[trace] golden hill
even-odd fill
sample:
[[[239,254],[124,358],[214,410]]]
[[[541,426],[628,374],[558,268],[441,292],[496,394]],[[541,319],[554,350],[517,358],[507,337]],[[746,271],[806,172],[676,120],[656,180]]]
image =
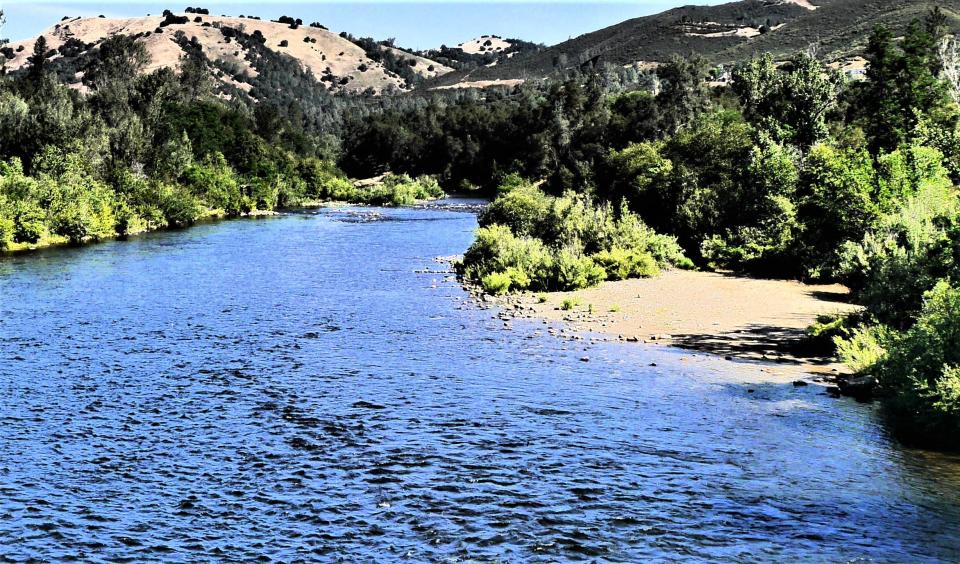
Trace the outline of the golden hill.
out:
[[[226,30],[238,30],[251,35],[261,34],[264,39],[264,47],[295,59],[329,90],[356,93],[365,91],[408,90],[410,86],[404,78],[370,57],[365,50],[348,39],[322,28],[246,18],[189,13],[180,13],[171,18],[156,16],[119,19],[95,17],[67,18],[42,33],[52,50],[59,50],[67,44],[79,45],[81,50],[95,49],[97,44],[112,36],[122,34],[136,36],[146,47],[152,61],[147,71],[164,67],[177,68],[184,51],[176,36],[181,32],[188,41],[195,37],[208,59],[225,63],[238,72],[222,76],[220,80],[246,90],[250,87],[242,81],[242,75],[255,76],[257,71],[251,64],[247,50]],[[407,61],[413,72],[424,78],[431,78],[453,71],[448,66],[389,46],[379,46]],[[26,65],[35,41],[35,37],[10,44],[13,54],[7,63],[7,68],[14,71]],[[187,23],[170,23],[174,18]],[[63,56],[58,52],[52,59]]]

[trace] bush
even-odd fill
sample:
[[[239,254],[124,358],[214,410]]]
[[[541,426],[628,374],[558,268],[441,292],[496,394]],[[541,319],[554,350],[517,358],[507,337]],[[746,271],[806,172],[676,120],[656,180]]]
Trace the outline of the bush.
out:
[[[15,201],[12,207],[13,223],[13,238],[14,242],[35,244],[42,238],[46,231],[46,215],[43,209],[37,204],[30,200]]]
[[[847,336],[837,336],[833,338],[839,357],[847,367],[858,373],[864,373],[876,365],[886,354],[885,344],[890,338],[890,332],[882,326],[867,326],[852,329]]]
[[[481,226],[496,224],[504,225],[510,228],[515,234],[531,236],[535,235],[546,215],[550,204],[550,199],[540,190],[530,183],[517,183],[516,178],[512,178],[509,183],[502,185],[501,190],[503,194],[494,201],[480,214],[478,221]]]
[[[228,166],[223,155],[219,153],[215,153],[200,164],[195,164],[189,167],[183,174],[183,182],[187,188],[210,208],[221,209],[229,216],[236,216],[242,213],[242,197],[238,177],[232,168]]]
[[[347,202],[359,200],[357,188],[348,180],[344,178],[330,178],[323,184],[317,194],[326,200],[341,201]]]
[[[607,273],[589,257],[580,255],[575,251],[568,249],[562,249],[556,254],[555,265],[555,276],[549,285],[552,289],[567,291],[585,288],[593,286],[604,280]]]
[[[186,189],[180,186],[160,183],[155,183],[150,187],[156,194],[155,201],[166,225],[170,227],[183,227],[191,225],[203,214],[203,208],[198,200]]]
[[[482,284],[484,291],[490,294],[497,295],[505,294],[509,291],[511,283],[511,279],[510,275],[504,272],[495,272],[487,275],[482,278]]]
[[[6,250],[13,241],[15,226],[10,207],[5,198],[0,193],[0,250]]]
[[[659,267],[653,257],[648,253],[630,251],[620,248],[615,248],[608,251],[602,251],[592,256],[593,260],[605,270],[607,280],[622,280],[631,278],[656,276],[660,271]]]
[[[840,250],[839,273],[846,284],[851,287],[858,302],[865,305],[876,321],[901,329],[909,327],[921,307],[923,294],[934,286],[940,278],[960,276],[960,207],[956,192],[951,186],[938,182],[922,182],[918,192],[904,200],[898,209],[882,218],[875,229],[865,235],[859,243],[846,242]]]
[[[960,448],[960,290],[942,280],[932,290],[925,294],[923,307],[916,324],[908,331],[892,339],[885,357],[878,361],[870,371],[877,375],[885,406],[895,425],[895,429],[904,437],[914,441],[955,449]]]
[[[482,281],[483,277],[492,273],[509,273],[515,288],[522,289],[529,287],[544,290],[553,277],[553,257],[540,240],[527,237],[517,237],[506,227],[498,224],[478,229],[475,240],[465,254],[463,262],[460,267],[462,272],[466,277],[475,281]]]
[[[476,240],[465,255],[460,271],[469,279],[483,284],[483,277],[493,273],[511,273],[511,290],[571,290],[592,286],[604,280],[657,275],[661,266],[691,267],[692,263],[684,256],[675,238],[656,234],[623,204],[618,210],[608,204],[595,205],[588,196],[569,194],[559,197],[548,196],[530,183],[520,181],[514,176],[508,176],[500,195],[482,214]]]
[[[358,190],[357,199],[361,202],[376,205],[387,205],[396,206],[411,205],[419,201],[440,198],[445,194],[434,177],[422,176],[415,179],[407,175],[388,175],[379,186],[368,190]]]
[[[812,148],[807,157],[801,181],[801,201],[798,209],[800,258],[813,277],[830,277],[835,273],[836,251],[843,242],[860,240],[879,218],[881,209],[873,195],[876,178],[870,155],[864,150],[843,149],[821,144]]]

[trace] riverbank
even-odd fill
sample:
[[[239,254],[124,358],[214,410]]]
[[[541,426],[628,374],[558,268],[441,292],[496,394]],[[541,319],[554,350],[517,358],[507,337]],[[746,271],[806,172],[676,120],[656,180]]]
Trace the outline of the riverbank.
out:
[[[117,239],[125,239],[158,231],[188,228],[199,224],[232,219],[256,219],[280,216],[282,211],[266,210],[252,210],[236,216],[230,216],[220,209],[205,210],[203,216],[190,225],[179,227],[162,226],[152,227],[143,227],[120,234],[96,238],[89,237],[78,243],[71,241],[68,237],[46,233],[36,242],[9,242],[5,248],[0,248],[0,256],[37,251],[59,247],[80,246]]]
[[[711,354],[731,360],[769,363],[764,370],[775,378],[795,379],[814,374],[831,376],[845,371],[834,359],[806,354],[802,349],[806,329],[821,315],[855,311],[858,307],[847,302],[848,290],[841,285],[809,285],[793,281],[756,279],[717,273],[671,270],[656,277],[603,283],[597,287],[571,292],[511,295],[493,298],[509,316],[564,323],[573,332],[594,334],[606,339],[678,347]]]
[[[164,226],[144,227],[121,234],[96,238],[86,238],[80,243],[72,242],[68,237],[46,233],[36,242],[10,242],[5,247],[0,247],[0,257],[4,256],[37,251],[59,247],[80,246],[117,239],[124,239],[155,232],[173,229],[183,229],[206,223],[239,219],[259,219],[277,217],[287,213],[315,209],[341,207],[401,207],[420,206],[443,200],[445,196],[417,199],[409,204],[376,206],[367,203],[344,200],[310,200],[274,210],[262,210],[256,209],[236,215],[230,215],[221,209],[209,209],[197,220],[191,224],[179,227]]]

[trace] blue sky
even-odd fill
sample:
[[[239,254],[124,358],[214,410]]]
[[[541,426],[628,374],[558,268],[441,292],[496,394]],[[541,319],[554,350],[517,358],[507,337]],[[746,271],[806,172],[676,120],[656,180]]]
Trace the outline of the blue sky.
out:
[[[334,31],[347,31],[358,36],[369,36],[379,39],[395,37],[398,45],[418,49],[437,47],[442,44],[453,45],[483,34],[493,34],[551,44],[634,17],[652,14],[684,3],[716,4],[726,0],[682,0],[584,1],[563,0],[552,2],[509,1],[491,2],[469,1],[459,2],[427,1],[411,2],[388,0],[352,2],[339,1],[317,2],[212,2],[204,0],[188,0],[196,3],[156,2],[101,2],[35,1],[0,1],[8,21],[1,35],[15,41],[34,36],[66,16],[142,16],[149,13],[158,14],[165,9],[179,11],[189,5],[207,8],[213,13],[231,15],[250,14],[273,20],[283,14],[301,18],[306,22],[319,21]]]

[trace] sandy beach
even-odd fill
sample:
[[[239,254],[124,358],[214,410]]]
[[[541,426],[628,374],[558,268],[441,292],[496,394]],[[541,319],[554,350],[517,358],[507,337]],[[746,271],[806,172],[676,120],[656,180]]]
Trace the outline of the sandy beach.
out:
[[[845,371],[834,359],[807,355],[800,350],[805,331],[820,315],[855,311],[857,307],[847,302],[848,290],[841,285],[809,285],[794,281],[757,279],[717,273],[672,270],[653,278],[608,282],[594,288],[572,292],[514,295],[497,298],[497,302],[512,316],[535,318],[564,323],[573,331],[602,335],[609,339],[679,347],[712,354],[730,360],[770,362],[769,371],[785,378],[800,377],[811,374],[836,374]],[[564,301],[572,301],[576,304],[570,309],[563,309]]]

